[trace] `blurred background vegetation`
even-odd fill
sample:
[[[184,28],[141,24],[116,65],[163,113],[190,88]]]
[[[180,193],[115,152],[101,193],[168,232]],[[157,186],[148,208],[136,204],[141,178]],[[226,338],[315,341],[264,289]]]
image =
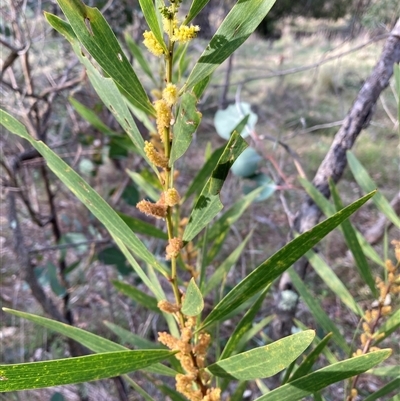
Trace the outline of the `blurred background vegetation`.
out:
[[[214,118],[217,112],[236,102],[247,102],[257,117],[255,129],[261,141],[263,158],[258,167],[276,183],[280,179],[270,165],[274,162],[287,181],[267,199],[256,203],[235,226],[221,253],[220,261],[241,243],[252,226],[254,233],[236,268],[226,281],[228,287],[286,243],[289,230],[288,216],[295,214],[305,195],[297,181],[299,163],[308,178],[312,178],[363,83],[378,60],[387,36],[400,14],[400,2],[389,0],[310,0],[304,2],[278,0],[268,16],[244,46],[216,72],[199,106],[204,118],[192,147],[179,165],[178,185],[187,186],[205,160],[208,148],[217,148],[225,142],[215,133]],[[104,320],[115,323],[145,338],[155,339],[160,326],[157,317],[115,290],[110,280],[122,279],[141,288],[141,283],[100,224],[46,168],[42,159],[23,142],[2,131],[0,158],[1,201],[0,218],[0,299],[1,305],[34,313],[57,311],[51,316],[113,339],[116,335],[103,324]],[[142,196],[140,186],[126,174],[125,169],[137,172],[144,180],[150,180],[148,172],[119,126],[92,89],[69,44],[45,23],[43,11],[61,15],[55,0],[5,0],[0,5],[1,106],[26,124],[31,135],[44,141],[80,173],[119,213],[140,218],[134,206]],[[399,190],[399,145],[396,92],[392,84],[381,96],[370,124],[358,140],[353,151],[369,172],[382,193],[390,200],[395,200]],[[0,312],[1,363],[57,358],[79,352],[73,345],[46,330]],[[146,24],[136,0],[86,0],[85,4],[100,8],[129,55],[127,36],[139,44]],[[8,395],[3,400],[123,400],[117,382],[104,382],[75,386]],[[367,305],[371,301],[365,285],[354,272],[354,262],[341,235],[334,232],[318,247],[325,259],[345,283],[349,283],[354,297]],[[201,34],[188,53],[182,80],[235,1],[211,0],[195,22],[201,26]],[[328,315],[340,326],[350,344],[358,321],[337,300],[315,273],[310,272],[308,283],[312,292],[323,304]],[[373,229],[381,215],[370,203],[358,212],[351,221],[365,235]],[[221,200],[228,206],[241,196],[247,181],[233,176],[227,182]],[[338,185],[343,201],[351,202],[363,194],[349,171]],[[300,305],[297,318],[313,327],[312,317],[305,305]],[[162,241],[152,238],[145,243],[156,254],[162,255]],[[157,89],[158,84],[139,72],[147,91]],[[158,60],[146,55],[155,75],[162,70]],[[382,256],[385,252],[385,242],[380,237],[373,245]],[[264,302],[263,313],[270,315],[274,301],[271,297]],[[136,121],[143,135],[149,137],[146,121]],[[386,239],[399,238],[399,231],[391,228]],[[264,342],[266,333],[260,332],[253,341]],[[135,70],[140,71],[139,61],[130,55]],[[379,387],[379,382],[364,382],[367,388]],[[340,400],[340,394],[331,393],[329,400]],[[225,336],[235,323],[227,321]],[[186,0],[181,8],[187,12],[190,1]],[[371,263],[371,269],[378,274],[380,267]],[[278,141],[284,143],[292,152],[278,146]]]

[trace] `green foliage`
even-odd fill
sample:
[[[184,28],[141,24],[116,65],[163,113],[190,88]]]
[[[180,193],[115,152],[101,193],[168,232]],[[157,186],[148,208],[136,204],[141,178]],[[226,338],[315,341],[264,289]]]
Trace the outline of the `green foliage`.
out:
[[[43,142],[32,137],[21,123],[5,111],[0,110],[0,122],[7,130],[29,142],[42,156],[51,170],[105,227],[115,243],[102,250],[96,257],[105,264],[115,265],[122,276],[133,272],[152,295],[124,281],[112,281],[114,287],[133,301],[135,305],[163,317],[168,331],[160,332],[158,342],[153,342],[108,321],[104,324],[122,341],[138,348],[132,351],[119,344],[84,330],[38,316],[5,308],[5,312],[24,318],[76,341],[96,353],[92,355],[42,362],[0,365],[0,391],[4,392],[78,383],[122,375],[141,369],[161,392],[174,400],[220,400],[220,390],[226,390],[230,381],[240,382],[231,399],[240,399],[246,387],[245,381],[265,378],[287,369],[281,386],[270,392],[261,384],[266,393],[256,400],[296,400],[322,390],[331,384],[361,374],[390,356],[390,350],[378,350],[338,362],[334,357],[328,358],[331,364],[317,371],[314,367],[319,356],[327,351],[330,335],[339,353],[351,354],[352,348],[291,266],[304,255],[344,306],[371,325],[371,321],[344,283],[311,248],[339,225],[355,260],[361,278],[368,284],[372,296],[379,298],[379,310],[384,314],[383,285],[375,289],[367,258],[386,265],[366,244],[347,219],[371,198],[393,223],[400,226],[398,221],[382,195],[375,196],[375,186],[362,167],[349,152],[348,159],[355,178],[367,194],[344,208],[334,185],[331,185],[335,207],[307,182],[301,182],[315,198],[328,219],[299,235],[230,288],[221,284],[237,263],[251,237],[251,231],[230,255],[220,262],[220,252],[232,226],[255,200],[265,200],[276,190],[275,184],[262,173],[256,174],[260,157],[247,143],[241,134],[245,127],[252,129],[258,117],[248,107],[229,121],[224,113],[215,116],[227,144],[213,152],[198,152],[209,156],[185,191],[177,188],[174,172],[189,148],[202,117],[196,106],[214,70],[245,42],[274,4],[274,0],[240,0],[235,4],[179,89],[175,85],[187,68],[185,43],[195,36],[197,29],[192,26],[180,26],[175,18],[181,1],[172,2],[169,7],[156,8],[151,0],[138,0],[152,35],[145,45],[153,54],[162,56],[165,70],[165,86],[159,99],[151,104],[147,93],[114,34],[99,10],[85,5],[79,0],[57,0],[67,20],[47,13],[46,20],[69,41],[76,55],[85,68],[93,88],[121,126],[123,133],[114,132],[92,110],[70,96],[69,101],[80,115],[101,133],[115,141],[112,155],[124,158],[132,151],[140,155],[149,166],[139,171],[126,171],[134,182],[122,195],[128,205],[136,204],[139,193],[151,198],[139,201],[137,208],[152,218],[161,218],[164,224],[163,230],[138,218],[117,212],[64,161]],[[256,317],[273,284],[287,270],[294,285],[311,312],[318,326],[328,333],[322,341],[316,343],[314,330],[300,330],[294,335],[253,348],[250,340],[273,319],[270,315],[255,323]],[[254,178],[257,188],[238,198],[224,214],[220,193],[231,169],[237,176]],[[126,36],[127,45],[143,71],[153,83],[158,82],[145,53],[132,39]],[[399,327],[397,310],[371,338],[367,351]],[[62,296],[68,291],[58,279],[55,266],[47,265],[48,281],[55,295]],[[238,321],[224,347],[218,336],[221,322],[232,317]],[[153,132],[157,126],[158,141],[146,142],[136,126],[134,116]],[[194,0],[185,21],[189,23],[208,2],[203,0]],[[143,235],[160,241],[164,245],[162,256],[151,251]],[[130,377],[124,376],[125,381],[146,400],[154,399]],[[176,390],[154,378],[153,374],[176,378]],[[314,15],[322,15],[325,2],[319,1],[313,11]],[[380,390],[380,394],[388,394],[396,383],[397,378]],[[397,284],[388,274],[387,294]],[[312,347],[305,359],[298,363],[299,356]],[[208,300],[210,294],[214,295],[215,303]],[[192,207],[186,207],[193,196]],[[331,5],[344,4],[338,0]],[[210,347],[212,339],[217,346]]]

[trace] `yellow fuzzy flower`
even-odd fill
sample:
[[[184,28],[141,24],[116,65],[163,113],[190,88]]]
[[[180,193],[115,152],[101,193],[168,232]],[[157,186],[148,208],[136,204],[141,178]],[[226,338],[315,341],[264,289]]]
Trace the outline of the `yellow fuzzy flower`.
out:
[[[180,27],[174,30],[174,34],[171,38],[172,41],[178,41],[182,43],[185,43],[191,40],[197,36],[197,32],[201,31],[200,30],[199,26],[190,25],[190,26],[185,25],[181,25]]]
[[[172,21],[172,32],[174,32],[176,30],[178,23],[176,16],[169,18],[163,17],[162,19],[163,25],[163,29],[165,33],[170,34],[170,25]]]
[[[170,83],[169,82],[164,90],[163,89],[162,97],[166,103],[170,106],[172,106],[175,104],[176,104],[178,97],[178,89],[175,84]]]
[[[161,99],[154,102],[154,106],[156,111],[157,117],[157,129],[160,136],[161,141],[165,140],[164,139],[164,129],[169,127],[170,126],[171,118],[171,111],[168,105],[165,100]]]
[[[156,38],[153,32],[151,31],[145,31],[143,34],[144,39],[143,42],[147,49],[152,53],[157,56],[160,56],[165,53],[163,48]]]
[[[174,206],[180,202],[180,196],[178,192],[175,188],[171,188],[166,191],[165,191],[164,195],[165,203],[169,206],[171,207]]]
[[[153,144],[151,142],[145,141],[145,145],[144,150],[148,158],[152,163],[158,167],[165,168],[169,167],[168,166],[168,158],[164,155],[157,151]]]
[[[176,258],[179,254],[180,251],[183,246],[183,241],[179,238],[174,238],[170,239],[168,244],[166,248],[166,256],[167,260],[171,259],[172,258]]]

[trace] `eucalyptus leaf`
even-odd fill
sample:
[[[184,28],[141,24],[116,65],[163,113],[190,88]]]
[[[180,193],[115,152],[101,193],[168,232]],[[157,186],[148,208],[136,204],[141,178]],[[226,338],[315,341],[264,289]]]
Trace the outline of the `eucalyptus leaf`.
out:
[[[248,116],[247,124],[245,128],[244,126],[241,131],[238,130],[243,138],[247,137],[252,129],[253,130],[257,122],[258,118],[257,114],[251,111],[251,105],[246,102],[240,102],[240,103],[229,105],[226,109],[217,111],[214,117],[214,124],[218,135],[224,139],[228,140],[232,132],[240,121],[246,116]]]

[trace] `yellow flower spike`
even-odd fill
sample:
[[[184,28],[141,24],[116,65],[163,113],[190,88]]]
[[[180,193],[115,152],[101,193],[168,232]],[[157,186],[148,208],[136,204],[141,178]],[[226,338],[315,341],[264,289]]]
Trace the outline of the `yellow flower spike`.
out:
[[[374,346],[370,348],[369,352],[375,352],[380,350],[380,348],[375,346]]]
[[[157,305],[160,310],[167,313],[175,313],[179,311],[180,310],[180,306],[176,304],[173,304],[165,300],[160,300]]]
[[[178,97],[178,91],[177,86],[171,83],[168,83],[165,89],[163,90],[162,97],[167,104],[171,107],[175,104],[176,104]]]
[[[178,339],[174,337],[170,334],[166,332],[158,332],[158,341],[163,344],[167,346],[169,349],[173,350],[177,350],[178,348]]]
[[[146,31],[142,34],[144,38],[143,43],[150,52],[156,56],[160,56],[164,54],[164,50],[163,48],[156,38],[153,32],[151,31]]]
[[[360,336],[361,345],[363,346],[367,343],[368,337],[366,333],[362,333]]]
[[[172,188],[165,191],[164,195],[165,203],[169,206],[171,207],[174,206],[180,202],[180,196],[178,192],[175,188]]]
[[[176,16],[172,17],[173,18],[168,18],[164,16],[163,15],[162,21],[163,25],[163,29],[165,33],[169,36],[170,34],[170,24],[172,21],[172,32],[174,32],[176,30],[178,23]]]
[[[382,315],[385,316],[389,315],[392,311],[392,307],[389,305],[387,306],[383,306],[381,310]]]
[[[165,218],[167,214],[167,205],[163,204],[153,203],[145,200],[141,200],[136,206],[142,213],[158,218]]]
[[[149,160],[155,165],[162,168],[167,168],[168,166],[168,160],[164,155],[160,153],[156,150],[154,145],[151,142],[145,141],[145,145],[144,150]]]
[[[373,321],[377,321],[376,320],[379,316],[379,310],[377,309],[373,309],[371,313],[371,314]]]
[[[164,139],[164,129],[169,127],[170,126],[171,116],[171,111],[168,105],[165,101],[165,100],[162,99],[155,102],[154,101],[154,106],[156,110],[157,116],[157,128],[161,141],[165,140]]]
[[[197,36],[197,32],[199,32],[201,27],[192,25],[190,27],[186,25],[181,25],[180,27],[174,30],[174,34],[171,38],[172,41],[178,41],[182,43],[185,43],[191,40]]]
[[[179,254],[181,249],[183,246],[183,241],[179,238],[173,238],[169,240],[169,243],[166,248],[166,259],[168,260],[172,258],[176,258]]]
[[[362,327],[364,332],[366,333],[370,333],[371,331],[369,324],[365,322],[363,322]]]
[[[393,240],[392,242],[391,240],[391,244],[395,247],[395,256],[397,261],[400,262],[400,241],[398,240]]]
[[[369,310],[368,309],[365,313],[365,314],[364,318],[367,323],[371,322],[372,320],[371,311]]]

